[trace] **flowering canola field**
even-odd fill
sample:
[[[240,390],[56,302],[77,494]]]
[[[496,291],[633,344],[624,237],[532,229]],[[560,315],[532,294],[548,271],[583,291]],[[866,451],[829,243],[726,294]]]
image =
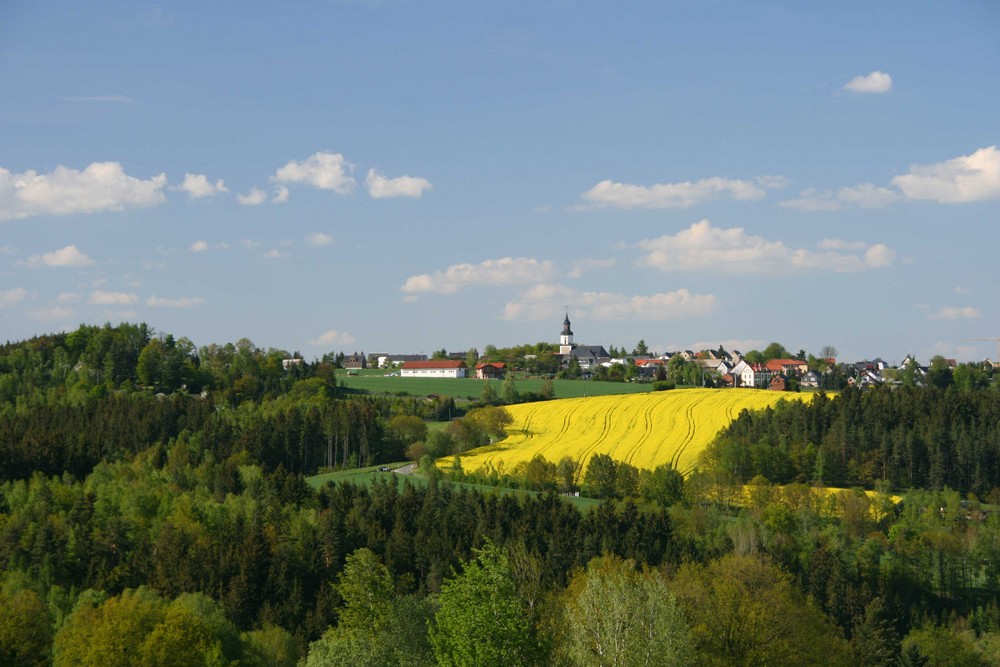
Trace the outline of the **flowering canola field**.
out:
[[[717,433],[735,419],[743,409],[757,410],[774,405],[782,400],[811,400],[813,394],[786,393],[751,389],[686,389],[651,393],[554,400],[516,405],[507,408],[513,418],[507,438],[497,443],[471,450],[461,456],[462,468],[468,471],[491,468],[509,471],[517,464],[529,461],[538,454],[555,463],[567,456],[579,462],[582,472],[592,455],[600,453],[640,468],[652,468],[669,462],[685,475],[692,470],[700,453],[713,439]],[[450,458],[439,463],[446,468]]]

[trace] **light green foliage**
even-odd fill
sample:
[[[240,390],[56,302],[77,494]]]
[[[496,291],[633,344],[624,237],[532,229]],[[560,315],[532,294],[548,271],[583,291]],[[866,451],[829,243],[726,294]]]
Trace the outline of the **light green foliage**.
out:
[[[987,663],[975,646],[971,633],[956,632],[946,627],[930,626],[911,631],[903,641],[902,650],[904,661],[917,662],[923,667],[987,667]]]
[[[671,588],[684,608],[700,654],[699,664],[756,666],[771,665],[850,665],[847,643],[820,610],[800,598],[792,586],[791,577],[767,561],[751,556],[728,555],[707,565],[684,564],[671,584]]]
[[[498,438],[502,438],[506,436],[506,428],[513,422],[513,418],[510,413],[503,407],[488,406],[486,407],[470,410],[464,419],[470,421],[480,429]]]
[[[510,405],[518,403],[521,398],[517,389],[512,375],[508,375],[502,383],[501,396],[503,403]]]
[[[221,666],[230,664],[239,659],[240,645],[236,632],[218,604],[203,594],[184,594],[169,604],[151,589],[141,588],[127,591],[98,605],[92,597],[82,596],[77,606],[55,637],[54,665],[127,667],[135,664],[186,667],[192,665]]]
[[[488,542],[465,566],[462,573],[443,583],[439,601],[439,608],[430,629],[430,640],[439,665],[446,667],[501,667],[536,664],[540,659],[536,654],[538,647],[534,630],[529,623],[524,604],[518,594],[506,553]]]
[[[243,646],[242,656],[240,662],[240,667],[295,667],[299,658],[299,650],[291,634],[287,631],[280,627],[268,624],[261,629],[243,633],[241,639]]]
[[[431,613],[429,603],[409,596],[394,598],[391,575],[375,554],[365,547],[348,556],[337,589],[345,603],[338,626],[328,629],[322,638],[311,645],[304,667],[357,667],[416,666],[432,664],[426,629]]]
[[[363,548],[351,553],[347,558],[336,589],[346,604],[340,612],[340,627],[348,629],[363,629],[370,628],[378,630],[387,617],[391,602],[393,587],[391,576],[388,570],[371,550]]]
[[[401,444],[404,448],[412,443],[425,440],[427,437],[428,431],[427,426],[423,419],[415,416],[407,415],[396,415],[389,420],[388,427],[389,434]]]
[[[683,498],[684,482],[683,475],[672,466],[668,464],[663,464],[651,470],[640,470],[639,489],[640,495],[646,500],[659,503],[664,507],[669,507]]]
[[[4,591],[0,593],[0,665],[16,665],[26,667],[48,665],[52,639],[52,621],[45,603],[39,595],[32,590],[22,589],[12,592]]]
[[[98,605],[82,596],[76,608],[56,635],[54,643],[54,665],[70,667],[131,667],[140,652],[144,640],[163,617],[165,602],[154,592],[146,587],[133,590],[129,590]]]
[[[616,667],[647,666],[679,666],[693,664],[693,653],[690,633],[677,602],[668,589],[662,574],[650,571],[636,572],[634,562],[613,556],[605,556],[591,560],[586,570],[577,574],[567,587],[565,611],[568,634],[566,651],[575,665]]]

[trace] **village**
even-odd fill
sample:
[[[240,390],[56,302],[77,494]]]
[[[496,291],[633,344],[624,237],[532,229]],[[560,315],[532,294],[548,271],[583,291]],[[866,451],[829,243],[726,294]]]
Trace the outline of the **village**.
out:
[[[528,354],[519,359],[495,360],[480,356],[476,350],[448,353],[444,349],[431,357],[421,354],[355,353],[342,356],[341,366],[353,374],[363,369],[387,369],[386,375],[414,378],[470,378],[501,381],[510,373],[537,374],[573,379],[647,382],[673,380],[680,384],[726,388],[750,388],[786,391],[805,389],[841,389],[847,386],[870,387],[886,384],[923,384],[935,368],[951,371],[959,366],[954,358],[934,357],[928,365],[922,365],[910,354],[896,366],[878,358],[847,363],[837,361],[835,348],[825,348],[819,358],[801,351],[798,355],[785,354],[775,357],[762,352],[752,351],[744,355],[738,350],[727,351],[722,347],[697,351],[683,350],[660,353],[649,353],[643,341],[630,353],[612,348],[612,353],[602,345],[584,345],[575,342],[568,313],[565,317],[557,346],[553,344],[551,358],[539,362],[538,355]],[[984,371],[996,368],[998,364],[987,357],[979,365]]]

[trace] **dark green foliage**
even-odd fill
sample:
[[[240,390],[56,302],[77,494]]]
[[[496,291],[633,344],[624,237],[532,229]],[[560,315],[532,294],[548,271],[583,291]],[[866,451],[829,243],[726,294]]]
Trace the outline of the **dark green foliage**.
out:
[[[709,447],[705,458],[714,469],[729,471],[745,481],[759,474],[776,483],[817,481],[832,486],[864,485],[870,488],[879,480],[886,480],[893,488],[952,488],[985,496],[1000,485],[1000,392],[984,389],[965,390],[902,386],[894,390],[885,387],[873,390],[846,389],[833,400],[820,393],[811,403],[787,402],[759,413],[743,412]]]

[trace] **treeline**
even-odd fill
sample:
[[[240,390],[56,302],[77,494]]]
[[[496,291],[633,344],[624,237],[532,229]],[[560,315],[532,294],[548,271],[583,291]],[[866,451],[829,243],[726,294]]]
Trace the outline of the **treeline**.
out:
[[[862,390],[848,388],[833,399],[821,393],[811,402],[790,401],[760,412],[744,412],[723,431],[705,453],[705,465],[711,470],[730,473],[743,482],[759,475],[773,482],[818,482],[833,486],[864,486],[871,488],[881,480],[898,489],[919,488],[942,489],[946,487],[986,497],[1000,487],[1000,390],[978,388],[970,389],[898,386]]]
[[[691,483],[671,507],[638,496],[581,513],[554,495],[490,495],[467,491],[431,477],[427,486],[397,485],[394,473],[377,476],[370,488],[330,484],[316,492],[282,469],[268,474],[243,454],[224,461],[184,438],[141,452],[129,462],[101,463],[83,481],[41,475],[0,485],[0,657],[13,664],[126,664],[141,654],[153,664],[171,664],[172,651],[190,662],[288,665],[305,656],[307,665],[412,664],[605,664],[616,654],[620,664],[820,664],[895,665],[909,654],[913,664],[991,664],[1000,653],[1000,520],[951,492],[911,492],[898,512],[863,494],[845,492],[832,500],[807,487],[778,488],[757,482],[749,504],[736,511],[712,502],[702,486]],[[604,632],[610,645],[596,646],[592,633]]]
[[[442,582],[488,538],[498,545],[532,555],[541,591],[565,586],[571,572],[604,552],[654,565],[673,560],[671,522],[665,510],[606,506],[585,516],[553,495],[520,499],[459,491],[444,483],[426,488],[377,481],[370,489],[350,485],[325,487],[315,494],[300,478],[281,469],[267,474],[243,452],[225,461],[183,436],[169,444],[150,448],[128,462],[99,464],[83,481],[35,474],[30,479],[3,483],[0,490],[0,588],[8,597],[26,589],[43,601],[49,625],[57,631],[80,606],[146,586],[168,602],[187,594],[202,594],[215,601],[232,627],[243,632],[279,627],[291,632],[300,650],[337,621],[339,599],[329,584],[342,571],[348,554],[365,547],[382,557],[393,577],[395,593],[425,597],[441,590]]]
[[[298,354],[276,349],[260,349],[247,339],[221,345],[213,344],[197,348],[189,339],[168,334],[158,334],[145,324],[122,324],[115,326],[81,326],[73,332],[39,336],[26,341],[0,346],[0,411],[16,405],[20,408],[54,402],[78,403],[110,393],[143,390],[167,394],[178,392],[194,394],[210,390],[218,402],[234,406],[246,401],[272,400],[288,392],[300,379],[319,378],[330,395],[335,393],[335,354],[309,363]]]
[[[158,397],[147,393],[115,394],[88,400],[80,404],[44,403],[26,411],[12,411],[0,421],[0,480],[25,478],[37,471],[49,476],[68,473],[82,479],[100,460],[127,460],[150,445],[167,443],[182,436],[201,450],[209,450],[221,461],[241,454],[271,472],[279,467],[296,474],[311,475],[324,468],[354,468],[403,460],[406,449],[414,441],[405,429],[391,427],[398,416],[423,424],[422,416],[455,409],[451,399],[427,400],[392,397],[357,397],[335,400],[322,397],[314,401],[293,392],[281,400],[263,403],[245,403],[235,408],[214,400],[180,393]]]

